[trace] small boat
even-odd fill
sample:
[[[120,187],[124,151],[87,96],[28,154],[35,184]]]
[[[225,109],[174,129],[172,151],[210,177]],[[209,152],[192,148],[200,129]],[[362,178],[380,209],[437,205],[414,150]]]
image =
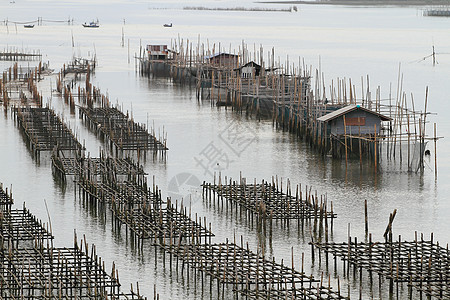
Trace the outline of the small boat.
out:
[[[172,23],[168,24],[164,24],[163,27],[172,27]]]
[[[81,25],[83,25],[83,27],[90,28],[97,28],[99,27],[98,20],[95,22],[93,21],[89,23],[85,23]]]
[[[23,26],[25,27],[23,28],[34,28],[34,24],[27,24]]]

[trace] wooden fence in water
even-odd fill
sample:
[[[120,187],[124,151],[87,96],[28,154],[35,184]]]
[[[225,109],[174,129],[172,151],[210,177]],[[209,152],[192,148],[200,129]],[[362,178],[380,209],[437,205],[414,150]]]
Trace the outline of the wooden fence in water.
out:
[[[32,151],[37,155],[42,151],[51,151],[57,148],[61,150],[80,151],[84,148],[83,147],[72,132],[54,112],[54,111],[48,108],[16,108],[13,110],[18,124],[24,133]]]
[[[29,51],[24,51],[20,49],[16,48],[8,47],[10,48],[5,48],[4,50],[0,51],[0,61],[32,61],[36,60],[40,61],[42,59],[42,55],[39,50]]]
[[[359,158],[361,166],[366,157],[378,168],[384,156],[387,161],[395,161],[402,165],[407,165],[408,171],[415,172],[424,170],[423,158],[427,142],[439,140],[437,134],[426,130],[426,125],[429,121],[428,100],[428,87],[426,91],[424,110],[417,109],[413,96],[408,99],[407,94],[403,89],[403,77],[399,72],[396,96],[389,86],[389,97],[382,97],[381,86],[371,91],[369,78],[361,77],[361,92],[356,86],[355,82],[347,78],[339,78],[332,80],[330,86],[326,86],[323,73],[319,70],[314,71],[300,60],[295,64],[287,59],[284,64],[277,60],[273,49],[267,53],[267,60],[264,59],[265,53],[263,48],[251,50],[244,43],[237,50],[225,49],[219,43],[218,47],[197,43],[179,39],[172,41],[168,56],[163,60],[150,59],[143,50],[139,52],[140,73],[167,76],[180,83],[189,83],[195,85],[198,99],[209,99],[218,106],[230,106],[238,112],[245,111],[256,114],[257,118],[271,117],[274,125],[297,134],[323,155],[329,154],[342,159]],[[355,126],[351,123],[343,124],[344,132],[336,134],[330,132],[331,123],[320,121],[318,118],[350,105],[361,107],[376,114],[384,116],[391,121],[382,121],[377,128],[370,128],[371,133],[361,132],[361,126]],[[437,165],[435,156],[435,170]]]
[[[326,264],[328,264],[330,253],[334,258],[334,266],[337,272],[337,264],[336,259],[340,258],[343,262],[343,273],[349,275],[351,269],[359,270],[361,282],[363,270],[369,273],[370,285],[373,285],[373,274],[378,274],[380,291],[382,286],[382,279],[389,280],[389,291],[391,295],[399,295],[399,289],[402,289],[402,283],[407,286],[409,299],[427,297],[427,299],[450,299],[450,275],[449,271],[450,255],[448,245],[443,247],[433,240],[433,235],[426,241],[422,233],[419,238],[416,231],[414,241],[402,241],[402,237],[398,236],[398,241],[387,239],[383,241],[372,241],[371,234],[368,241],[358,242],[357,237],[353,240],[350,236],[347,243],[324,242],[312,242],[313,251],[317,249],[325,254]]]
[[[264,181],[257,183],[255,179],[253,184],[247,182],[246,178],[240,177],[239,181],[234,181],[230,178],[223,178],[219,175],[218,182],[214,177],[214,183],[203,183],[203,198],[210,207],[212,202],[216,202],[218,206],[224,207],[237,215],[244,213],[246,218],[252,223],[256,221],[257,227],[267,231],[266,227],[269,226],[269,232],[271,235],[273,223],[280,223],[288,227],[291,222],[297,223],[299,229],[304,227],[305,223],[310,224],[314,233],[323,234],[328,238],[328,233],[333,231],[333,219],[337,217],[333,210],[333,202],[328,208],[328,201],[325,195],[313,194],[311,187],[306,186],[303,192],[301,185],[294,186],[295,191],[293,193],[289,179],[287,181],[285,190],[283,193],[283,180],[277,176],[272,178],[271,182]]]
[[[217,243],[212,241],[213,235],[210,223],[207,228],[207,221],[196,214],[192,214],[183,203],[169,199],[164,203],[161,198],[161,192],[154,183],[149,188],[145,175],[119,176],[115,167],[109,168],[95,168],[99,173],[89,171],[89,168],[80,168],[81,172],[75,175],[81,201],[103,209],[109,207],[113,215],[112,228],[119,231],[124,228],[137,248],[143,250],[145,241],[154,247],[156,265],[158,249],[162,255],[163,264],[169,263],[170,267],[196,281],[201,276],[202,283],[209,279],[211,292],[216,290],[212,285],[216,285],[218,298],[223,297],[225,286],[229,287],[236,298],[249,299],[284,299],[288,297],[299,297],[303,299],[348,299],[348,296],[342,295],[339,286],[337,290],[331,288],[330,283],[326,284],[303,271],[304,257],[302,256],[302,268],[299,272],[292,261],[292,266],[287,266],[282,262],[278,263],[265,257],[264,253],[256,253],[244,246],[242,236],[240,247],[235,242]]]
[[[136,291],[122,292],[117,269],[113,263],[111,272],[106,272],[105,263],[97,253],[95,245],[89,246],[85,238],[79,242],[76,233],[74,237],[74,243],[72,247],[53,247],[54,238],[48,225],[41,222],[24,207],[20,209],[11,209],[12,195],[0,185],[0,299],[104,299],[127,300],[142,300],[147,299],[140,294],[138,285]]]

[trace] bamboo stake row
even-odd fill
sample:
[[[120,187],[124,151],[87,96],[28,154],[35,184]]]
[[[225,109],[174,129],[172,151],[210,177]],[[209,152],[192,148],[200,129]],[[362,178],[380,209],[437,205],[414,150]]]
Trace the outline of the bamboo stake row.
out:
[[[12,210],[9,205],[12,201],[12,195],[0,185],[0,192],[2,204],[0,214],[0,276],[0,299],[112,299],[120,300],[131,299],[142,300],[147,299],[140,294],[138,284],[135,292],[131,286],[131,292],[125,293],[121,291],[118,273],[113,262],[111,274],[106,271],[104,262],[101,257],[97,255],[95,245],[91,245],[91,250],[89,255],[89,246],[85,237],[79,243],[75,232],[73,247],[53,247],[53,236],[50,229],[33,215],[25,208]]]
[[[136,123],[126,115],[122,113],[119,109],[114,107],[94,108],[92,109],[79,107],[80,118],[82,118],[87,126],[93,130],[103,138],[106,138],[110,140],[110,144],[115,146],[116,152],[119,150],[123,151],[130,150],[168,150],[166,143],[166,139],[159,140],[145,128],[145,125]]]
[[[35,154],[39,154],[40,151],[51,151],[56,147],[61,150],[69,150],[80,151],[84,148],[78,141],[76,137],[72,132],[56,114],[49,108],[29,108],[15,108],[13,109],[17,123],[24,132],[32,150]]]
[[[326,261],[328,265],[328,255],[333,254],[336,268],[336,258],[340,257],[343,262],[343,269],[348,275],[352,266],[356,269],[368,271],[372,284],[373,273],[378,274],[381,288],[381,278],[389,279],[389,290],[390,294],[399,293],[399,283],[407,284],[409,300],[414,298],[413,288],[419,293],[419,297],[432,297],[436,299],[448,299],[450,296],[450,275],[449,271],[450,255],[448,244],[444,247],[440,246],[438,242],[434,242],[432,233],[429,240],[425,240],[422,233],[419,238],[416,231],[414,241],[403,241],[400,235],[398,241],[392,240],[392,234],[389,233],[384,243],[380,241],[376,242],[372,241],[372,235],[369,233],[369,240],[365,242],[358,242],[356,237],[353,239],[349,236],[347,243],[335,243],[311,242],[312,247],[318,249],[319,253],[324,252],[326,256]],[[396,286],[397,291],[394,291],[394,283]],[[387,232],[391,232],[388,227]]]
[[[239,181],[234,181],[230,178],[223,178],[219,175],[218,182],[214,177],[214,183],[203,183],[203,198],[210,204],[214,202],[240,215],[244,212],[247,218],[252,221],[256,220],[257,226],[266,229],[267,223],[271,233],[273,222],[279,222],[288,227],[291,220],[296,220],[299,228],[304,226],[306,222],[313,224],[313,231],[320,234],[325,233],[328,237],[329,225],[333,231],[333,219],[337,216],[333,211],[333,204],[331,201],[331,209],[328,208],[328,201],[325,195],[318,195],[317,192],[313,193],[311,187],[306,186],[303,193],[301,185],[297,185],[293,193],[289,179],[285,182],[286,188],[283,193],[283,179],[277,177],[272,177],[272,182],[262,181],[262,183],[256,183],[256,178],[253,184],[247,182],[246,178],[240,177]]]
[[[0,61],[30,61],[39,60],[39,62],[42,58],[42,54],[37,50],[26,52],[17,48],[9,47],[0,52]]]
[[[382,158],[382,152],[384,148],[387,161],[396,160],[401,165],[406,163],[410,172],[424,171],[423,159],[427,139],[437,141],[440,137],[428,137],[425,130],[426,116],[430,114],[427,110],[428,95],[425,96],[425,111],[415,111],[413,98],[411,95],[412,109],[407,103],[406,94],[403,90],[403,76],[399,70],[396,99],[393,99],[391,90],[387,99],[382,99],[380,85],[372,93],[369,76],[361,78],[361,93],[358,98],[356,86],[349,77],[333,79],[327,96],[324,75],[319,68],[314,72],[299,60],[297,67],[287,58],[284,65],[277,60],[273,49],[267,53],[267,62],[264,61],[264,50],[257,51],[254,44],[253,58],[248,45],[242,43],[238,50],[230,49],[228,53],[221,45],[200,44],[200,36],[196,47],[188,40],[179,39],[171,42],[171,49],[166,59],[152,59],[140,56],[141,74],[151,73],[156,76],[167,71],[163,76],[170,76],[179,83],[195,82],[197,98],[209,99],[218,106],[230,106],[238,112],[255,113],[257,117],[272,116],[273,122],[277,127],[294,132],[307,141],[323,155],[331,154],[335,157],[343,158],[345,153],[346,163],[351,157],[359,158],[361,167],[363,158],[367,157],[378,168]],[[349,105],[356,105],[391,118],[391,122],[383,121],[380,126],[367,128],[350,124],[345,125],[346,133],[337,135],[329,134],[330,124],[319,122],[317,118]],[[405,150],[409,153],[407,161],[403,159]],[[314,77],[315,83],[310,82]]]

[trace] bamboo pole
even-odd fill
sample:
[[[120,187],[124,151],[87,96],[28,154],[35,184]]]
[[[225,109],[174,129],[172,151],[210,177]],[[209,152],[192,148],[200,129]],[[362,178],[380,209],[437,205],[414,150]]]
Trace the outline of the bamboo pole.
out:
[[[435,122],[434,125],[434,147],[435,163],[435,178],[437,178],[437,127]]]
[[[343,117],[344,127],[344,140],[345,138],[344,142],[345,152],[346,170],[347,169],[348,163],[347,143],[347,139],[346,120],[345,114]]]

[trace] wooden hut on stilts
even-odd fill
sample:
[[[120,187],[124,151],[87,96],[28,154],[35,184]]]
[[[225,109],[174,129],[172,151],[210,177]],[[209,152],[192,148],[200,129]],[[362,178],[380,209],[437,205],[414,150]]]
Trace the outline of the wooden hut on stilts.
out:
[[[384,138],[390,134],[390,123],[393,119],[358,105],[349,105],[319,117],[317,120],[323,124],[324,135],[325,139],[324,146],[324,153],[330,153],[335,157],[342,157],[345,155],[346,160],[351,156],[357,157],[358,155],[362,160],[362,154],[367,153],[370,157],[376,161],[379,159],[379,143],[376,141]]]

